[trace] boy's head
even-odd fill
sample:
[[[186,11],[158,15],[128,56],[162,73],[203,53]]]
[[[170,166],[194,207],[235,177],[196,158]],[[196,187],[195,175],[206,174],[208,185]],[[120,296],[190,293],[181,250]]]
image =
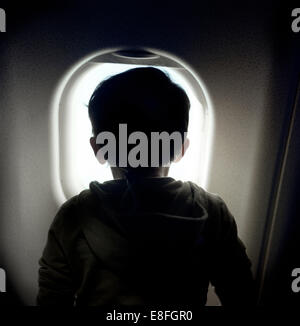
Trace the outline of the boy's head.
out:
[[[143,132],[149,140],[149,145],[147,150],[149,154],[149,161],[151,164],[151,152],[150,147],[151,133],[156,132],[166,132],[171,135],[174,132],[179,132],[182,137],[182,143],[178,147],[170,145],[170,158],[172,162],[181,153],[184,141],[188,142],[185,136],[188,126],[190,102],[184,90],[170,79],[167,74],[160,70],[152,67],[146,67],[144,68],[134,68],[113,76],[101,82],[94,91],[90,99],[88,107],[90,120],[91,120],[94,137],[91,138],[91,144],[96,154],[102,145],[96,143],[96,138],[99,133],[108,131],[114,134],[116,139],[116,164],[118,167],[119,159],[118,153],[119,143],[119,124],[126,124],[128,136],[135,131]],[[135,145],[128,145],[128,154]]]

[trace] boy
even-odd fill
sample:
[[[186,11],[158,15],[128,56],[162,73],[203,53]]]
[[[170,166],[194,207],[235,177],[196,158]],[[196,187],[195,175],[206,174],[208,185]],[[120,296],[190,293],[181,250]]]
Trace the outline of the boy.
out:
[[[168,303],[205,305],[209,281],[213,284],[223,305],[248,305],[254,302],[251,266],[243,245],[237,235],[236,223],[221,198],[207,192],[191,182],[181,182],[167,176],[169,162],[180,160],[188,146],[187,133],[190,103],[185,92],[162,71],[151,67],[132,69],[103,81],[95,90],[89,102],[89,116],[92,124],[93,136],[89,141],[100,162],[108,162],[111,166],[114,180],[102,183],[92,182],[89,189],[70,199],[61,207],[50,228],[47,243],[40,261],[38,305],[83,305]],[[150,146],[148,141],[153,136],[163,132],[167,135],[178,135],[168,145]],[[120,126],[126,126],[128,134],[135,136],[143,133],[146,138],[141,138],[139,144],[130,140],[125,147],[123,137],[117,136]]]

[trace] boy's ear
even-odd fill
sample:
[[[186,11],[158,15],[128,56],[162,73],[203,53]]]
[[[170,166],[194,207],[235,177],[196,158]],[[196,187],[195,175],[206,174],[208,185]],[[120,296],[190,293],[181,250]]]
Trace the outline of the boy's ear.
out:
[[[178,155],[174,161],[176,163],[180,161],[184,155],[189,146],[190,143],[189,138],[186,138],[182,147],[181,153]]]
[[[90,140],[90,144],[94,152],[94,153],[96,157],[99,148],[98,147],[96,143],[96,137],[91,137]]]
[[[96,142],[96,137],[91,137],[90,140],[90,144],[93,150],[96,157],[100,164],[105,164],[106,162],[105,158],[103,156],[102,151],[101,153],[100,147]]]

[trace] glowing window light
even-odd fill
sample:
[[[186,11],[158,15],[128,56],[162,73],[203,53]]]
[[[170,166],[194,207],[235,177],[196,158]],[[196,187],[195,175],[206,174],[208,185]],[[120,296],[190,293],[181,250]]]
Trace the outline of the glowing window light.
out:
[[[90,182],[94,180],[102,182],[112,179],[111,171],[108,165],[100,165],[94,155],[89,143],[89,140],[92,134],[87,105],[94,90],[99,83],[106,78],[129,69],[146,65],[121,64],[117,63],[97,63],[91,62],[86,66],[84,70],[79,72],[69,85],[61,97],[59,105],[59,121],[58,126],[59,138],[59,177],[63,195],[66,199],[78,193],[82,190],[88,188]],[[177,68],[154,66],[168,73],[171,79],[185,90],[190,100],[191,104],[189,122],[188,137],[190,140],[190,145],[185,155],[180,162],[171,164],[169,176],[184,181],[189,180],[205,186],[207,170],[207,160],[209,140],[206,112],[181,70]]]

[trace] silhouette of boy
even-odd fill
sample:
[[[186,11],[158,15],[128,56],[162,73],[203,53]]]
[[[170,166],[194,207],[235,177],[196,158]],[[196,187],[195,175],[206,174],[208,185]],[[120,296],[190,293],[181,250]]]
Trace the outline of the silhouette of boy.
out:
[[[253,284],[251,265],[242,242],[238,237],[236,223],[223,200],[218,196],[207,192],[192,182],[177,181],[168,176],[168,165],[162,160],[163,152],[160,145],[158,166],[132,167],[129,159],[121,164],[121,155],[127,154],[134,148],[135,144],[128,144],[121,154],[116,150],[113,154],[115,165],[111,167],[114,179],[103,183],[91,182],[90,187],[66,202],[59,210],[49,230],[47,244],[40,259],[38,305],[89,305],[122,304],[127,305],[168,303],[205,305],[210,281],[223,305],[249,305],[254,303]],[[97,142],[97,135],[104,131],[116,135],[116,149],[124,141],[117,136],[119,124],[126,124],[129,133],[139,131],[151,138],[151,132],[179,132],[182,137],[182,143],[169,142],[170,161],[180,160],[188,146],[187,132],[190,102],[185,92],[162,71],[152,67],[130,69],[103,81],[95,90],[89,102],[89,115],[94,133],[90,143],[97,157],[105,144]],[[109,154],[102,154],[102,160],[112,163]],[[152,153],[149,145],[145,152],[150,162]]]

